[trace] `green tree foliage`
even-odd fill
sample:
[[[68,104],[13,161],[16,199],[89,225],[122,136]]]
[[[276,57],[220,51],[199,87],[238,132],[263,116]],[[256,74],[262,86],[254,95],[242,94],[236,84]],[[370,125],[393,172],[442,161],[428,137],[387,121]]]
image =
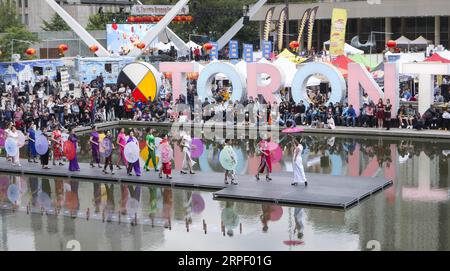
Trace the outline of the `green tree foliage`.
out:
[[[29,32],[24,26],[13,26],[5,29],[5,34],[0,40],[0,47],[3,53],[0,57],[1,60],[11,60],[11,51],[13,39],[16,40],[28,41],[34,43],[39,42],[38,36],[34,33]],[[25,51],[32,46],[29,43],[14,41],[14,54],[20,54],[22,59],[28,59],[33,58],[26,55]]]
[[[16,5],[15,1],[0,1],[0,32],[5,32],[6,29],[13,26],[18,26],[21,24],[19,18],[18,18],[15,6]]]
[[[89,17],[88,24],[86,28],[88,30],[105,30],[106,28],[106,24],[108,24],[112,23],[115,18],[114,14],[94,14]]]
[[[41,27],[42,30],[47,31],[68,31],[71,29],[70,28],[67,24],[59,15],[55,13],[50,19],[49,21],[43,20],[43,24]]]
[[[243,16],[243,7],[247,4],[252,4],[256,2],[256,0],[195,0],[189,2],[190,15],[194,16],[194,22],[190,24],[180,24],[172,23],[169,27],[179,36],[186,41],[189,39],[189,34],[208,35],[208,39],[213,41],[219,39],[237,20]],[[234,38],[242,42],[253,43],[257,44],[259,33],[258,22],[251,22],[241,29],[241,30]],[[143,2],[146,4],[160,4],[173,5],[178,1],[172,0],[148,0]],[[200,37],[193,37],[192,40],[199,42],[203,42]]]

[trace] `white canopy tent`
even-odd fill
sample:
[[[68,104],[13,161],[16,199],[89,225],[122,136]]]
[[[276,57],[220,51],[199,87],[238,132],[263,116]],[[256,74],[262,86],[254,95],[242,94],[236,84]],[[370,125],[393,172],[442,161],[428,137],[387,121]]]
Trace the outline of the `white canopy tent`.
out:
[[[190,41],[186,44],[189,48],[193,49],[201,47],[201,46],[192,41]]]
[[[349,55],[360,54],[364,54],[364,51],[356,48],[346,43],[345,42],[344,51],[346,55]],[[324,42],[324,46],[329,46],[330,44],[330,40]]]
[[[408,47],[410,46],[412,41],[404,36],[402,36],[396,40],[395,41],[397,45],[397,47]]]

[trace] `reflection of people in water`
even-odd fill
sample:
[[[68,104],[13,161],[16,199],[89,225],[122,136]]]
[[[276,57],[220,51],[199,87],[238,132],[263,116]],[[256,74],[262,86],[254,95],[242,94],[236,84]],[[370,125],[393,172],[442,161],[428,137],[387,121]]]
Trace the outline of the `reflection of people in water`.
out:
[[[269,204],[262,204],[262,210],[263,212],[261,216],[260,215],[260,219],[261,221],[263,226],[262,230],[265,234],[268,231],[269,227],[268,228],[268,223],[271,217],[271,205]]]
[[[239,224],[239,218],[235,210],[235,202],[233,202],[227,201],[225,204],[225,208],[222,210],[221,217],[223,223],[227,231],[227,235],[231,238],[234,234],[234,230]]]
[[[163,209],[162,216],[164,220],[165,218],[165,223],[164,227],[168,228],[169,226],[169,220],[171,217],[173,202],[173,198],[172,189],[168,188],[164,188],[163,191]]]
[[[114,184],[103,184],[105,185],[107,200],[105,209],[105,213],[107,216],[107,222],[111,222],[112,221],[112,217],[115,211],[115,207],[114,190]]]
[[[185,221],[186,219],[189,224],[192,224],[192,191],[184,191],[185,197],[184,207],[185,213]]]
[[[304,209],[302,208],[295,208],[294,212],[295,222],[295,228],[297,233],[297,237],[298,239],[302,239],[303,238],[304,226],[303,222],[304,214]]]
[[[149,217],[151,218],[155,218],[157,211],[158,194],[157,191],[158,188],[154,187],[148,187],[150,196],[149,199],[149,206],[150,204],[149,211]]]

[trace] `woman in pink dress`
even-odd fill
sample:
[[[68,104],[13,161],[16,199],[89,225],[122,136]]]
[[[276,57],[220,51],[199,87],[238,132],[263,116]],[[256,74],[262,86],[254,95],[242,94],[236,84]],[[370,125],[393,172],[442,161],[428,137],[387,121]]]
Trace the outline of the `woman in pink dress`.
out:
[[[266,181],[273,181],[270,177],[270,173],[272,172],[272,166],[271,162],[272,158],[270,147],[269,149],[270,138],[268,138],[266,142],[266,140],[262,140],[259,144],[259,149],[261,153],[261,161],[259,166],[257,175],[255,176],[258,182],[260,179],[260,174],[263,174],[265,170],[267,170],[266,177]]]
[[[124,150],[127,143],[126,140],[125,129],[123,128],[121,128],[119,135],[118,135],[116,143],[119,145],[119,154],[118,159],[116,165],[119,170],[121,169],[120,164],[121,162],[126,168],[127,166],[127,162],[124,154]]]

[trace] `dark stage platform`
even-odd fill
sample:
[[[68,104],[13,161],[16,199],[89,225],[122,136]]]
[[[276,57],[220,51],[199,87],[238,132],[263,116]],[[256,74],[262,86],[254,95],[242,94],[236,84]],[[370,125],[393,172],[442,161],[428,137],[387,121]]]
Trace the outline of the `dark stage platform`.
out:
[[[258,183],[253,176],[238,176],[239,186],[226,186],[223,181],[223,174],[217,173],[198,173],[194,175],[187,175],[181,176],[178,172],[174,173],[172,180],[158,179],[158,174],[153,171],[144,173],[141,177],[127,175],[125,169],[117,170],[115,175],[105,175],[100,168],[91,168],[88,164],[80,163],[81,172],[68,172],[68,165],[62,166],[53,166],[48,170],[42,170],[40,164],[32,164],[23,159],[21,167],[13,166],[3,158],[0,162],[0,173],[6,173],[54,177],[80,179],[107,182],[116,182],[175,187],[182,188],[211,190],[218,191],[214,193],[214,199],[229,199],[299,205],[345,209],[355,205],[360,201],[391,185],[392,181],[379,178],[336,176],[313,174],[307,174],[309,187],[300,186],[296,187],[291,186],[292,174],[288,173],[274,174],[272,183],[265,182],[264,175]]]

